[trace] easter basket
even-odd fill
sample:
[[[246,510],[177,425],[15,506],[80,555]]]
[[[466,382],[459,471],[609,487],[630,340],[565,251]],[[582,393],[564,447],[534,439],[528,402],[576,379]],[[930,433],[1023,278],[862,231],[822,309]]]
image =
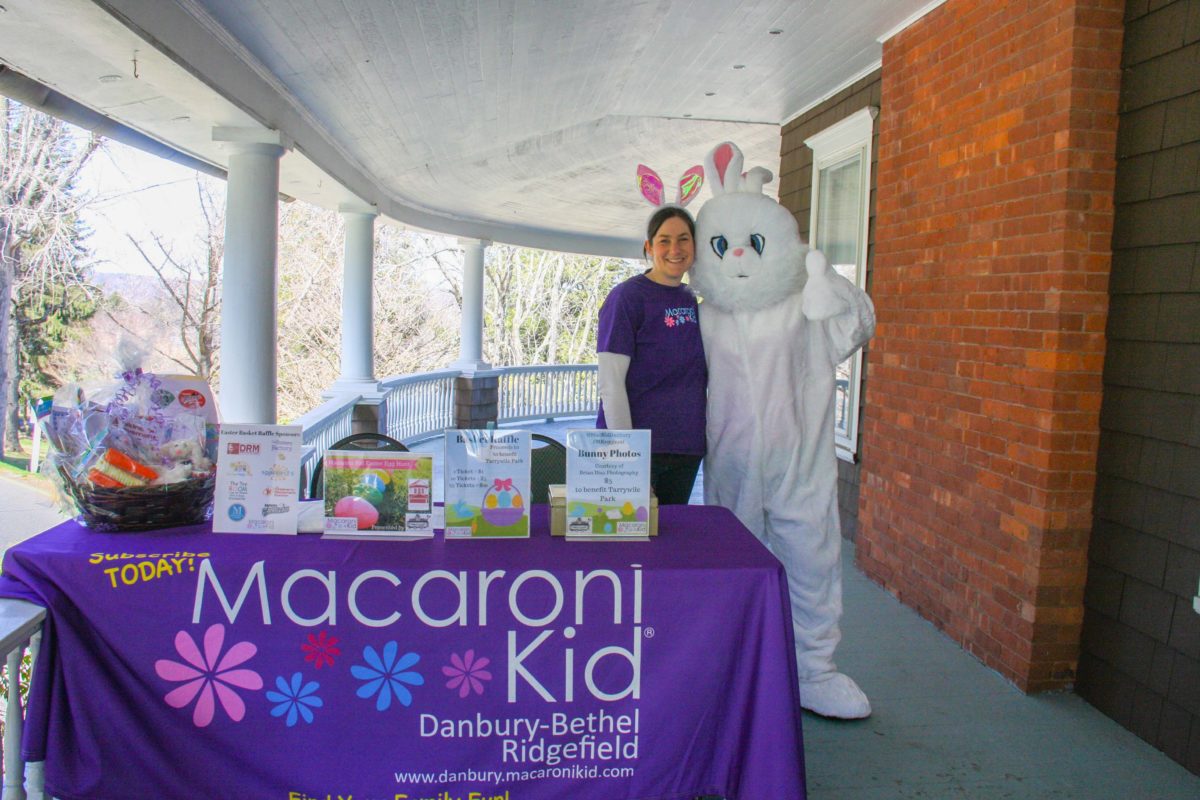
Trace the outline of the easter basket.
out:
[[[143,531],[197,524],[211,519],[215,482],[214,474],[157,486],[137,486],[114,488],[97,486],[87,481],[76,481],[61,467],[59,472],[64,490],[71,499],[79,513],[79,519],[86,527],[103,532]]]
[[[39,412],[39,424],[51,446],[42,472],[59,487],[61,504],[68,513],[77,511],[80,523],[98,531],[141,531],[197,524],[211,519],[215,482],[215,462],[218,415],[208,382],[195,376],[153,374],[138,367],[145,352],[136,345],[122,341],[118,356],[121,369],[112,381],[62,387],[55,395],[51,407]]]

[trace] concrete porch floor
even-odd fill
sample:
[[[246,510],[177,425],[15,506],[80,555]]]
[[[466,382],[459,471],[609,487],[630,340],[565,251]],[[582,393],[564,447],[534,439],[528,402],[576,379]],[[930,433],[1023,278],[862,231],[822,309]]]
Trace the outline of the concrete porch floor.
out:
[[[871,699],[875,713],[869,720],[840,723],[806,714],[803,723],[809,800],[890,800],[902,798],[968,798],[972,800],[1195,800],[1200,797],[1200,779],[1070,692],[1027,697],[855,569],[853,545],[846,543],[843,552],[844,588],[843,640],[836,655],[839,668],[856,679]],[[0,474],[1,548],[32,535],[63,519],[38,482]],[[522,426],[560,438],[569,428],[591,426],[593,420],[579,419]],[[440,452],[440,438],[414,446],[413,450]],[[702,502],[699,480],[691,502]]]
[[[806,714],[803,722],[809,799],[814,800],[880,800],[898,798],[966,798],[973,800],[1195,800],[1200,797],[1199,778],[1071,692],[1026,696],[853,567],[853,545],[843,548],[844,603],[843,638],[836,655],[838,668],[855,678],[873,702],[873,717],[859,722],[837,722]]]

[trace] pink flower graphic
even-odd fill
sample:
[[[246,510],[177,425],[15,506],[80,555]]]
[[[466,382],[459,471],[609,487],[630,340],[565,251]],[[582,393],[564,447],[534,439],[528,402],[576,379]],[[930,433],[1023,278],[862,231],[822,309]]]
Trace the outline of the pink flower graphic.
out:
[[[664,319],[665,325],[668,327],[676,327],[676,320],[671,315],[667,314]]]
[[[247,669],[233,669],[255,655],[258,647],[249,642],[240,642],[234,645],[220,658],[225,632],[222,624],[214,624],[207,629],[203,638],[204,654],[186,631],[179,631],[175,638],[176,650],[186,663],[162,659],[155,663],[156,673],[165,680],[184,683],[165,695],[164,701],[173,708],[183,708],[199,696],[193,714],[193,722],[198,727],[206,727],[212,722],[215,714],[215,699],[219,699],[223,709],[233,722],[241,721],[245,714],[245,704],[231,686],[249,690],[257,690],[263,688],[263,680],[257,672]]]
[[[315,668],[319,669],[325,665],[333,666],[335,658],[341,654],[341,650],[337,645],[339,638],[328,636],[327,631],[321,631],[318,635],[308,634],[308,643],[302,643],[301,648],[306,654],[303,660],[314,662]]]
[[[490,663],[490,659],[483,657],[476,659],[473,649],[465,652],[461,658],[457,653],[450,654],[451,665],[443,666],[442,670],[443,674],[451,678],[446,684],[447,688],[458,689],[459,698],[466,698],[473,689],[476,694],[482,695],[484,688],[482,681],[492,680],[492,674],[484,668]]]

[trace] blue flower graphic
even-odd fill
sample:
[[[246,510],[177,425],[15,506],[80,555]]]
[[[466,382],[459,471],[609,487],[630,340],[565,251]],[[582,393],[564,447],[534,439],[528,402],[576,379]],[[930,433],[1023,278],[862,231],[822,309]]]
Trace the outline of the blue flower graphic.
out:
[[[412,702],[412,694],[404,684],[419,686],[424,684],[424,677],[416,672],[406,671],[420,660],[419,655],[411,652],[404,654],[397,662],[398,642],[392,641],[383,646],[382,656],[369,645],[364,648],[363,657],[367,665],[352,665],[351,672],[354,677],[365,682],[357,691],[359,698],[368,698],[377,693],[376,706],[377,711],[385,711],[390,707],[393,693],[403,706],[408,707]]]
[[[278,704],[271,710],[271,715],[277,717],[287,714],[286,723],[288,727],[294,726],[300,716],[310,725],[313,721],[312,708],[323,707],[323,700],[313,694],[319,687],[319,683],[314,681],[304,684],[301,673],[297,672],[292,675],[290,683],[282,676],[276,677],[276,685],[279,691],[268,690],[266,694],[268,701]]]

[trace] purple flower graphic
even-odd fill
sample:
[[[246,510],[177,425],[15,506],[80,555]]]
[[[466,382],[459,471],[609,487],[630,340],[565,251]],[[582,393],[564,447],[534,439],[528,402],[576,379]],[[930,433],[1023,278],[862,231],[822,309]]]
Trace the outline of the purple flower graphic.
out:
[[[484,668],[490,663],[490,659],[483,657],[476,659],[473,649],[465,652],[461,658],[457,653],[450,654],[451,665],[443,666],[442,673],[451,678],[446,684],[447,688],[458,689],[459,698],[466,698],[472,690],[477,694],[482,695],[484,688],[482,681],[492,680],[492,674]]]
[[[163,659],[155,663],[155,672],[165,680],[184,683],[166,694],[163,699],[172,708],[182,708],[197,699],[193,714],[193,723],[198,727],[206,727],[213,721],[217,699],[228,716],[235,722],[241,721],[245,714],[245,703],[232,687],[250,690],[262,689],[263,681],[258,673],[249,669],[234,669],[256,655],[257,648],[253,643],[243,641],[235,644],[221,657],[225,633],[224,625],[217,623],[208,628],[203,637],[203,655],[191,635],[181,629],[175,636],[175,648],[185,663]]]

